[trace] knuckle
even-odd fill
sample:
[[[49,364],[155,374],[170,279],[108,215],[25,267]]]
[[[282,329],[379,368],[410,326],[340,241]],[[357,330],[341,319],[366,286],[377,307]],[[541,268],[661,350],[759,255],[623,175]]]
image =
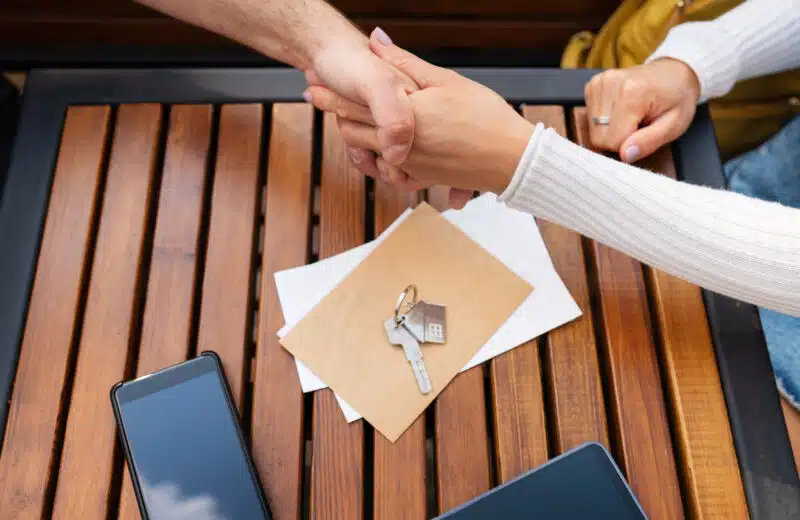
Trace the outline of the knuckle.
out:
[[[626,97],[633,97],[642,95],[645,90],[646,90],[646,86],[641,80],[629,77],[623,81],[621,89],[622,95]]]

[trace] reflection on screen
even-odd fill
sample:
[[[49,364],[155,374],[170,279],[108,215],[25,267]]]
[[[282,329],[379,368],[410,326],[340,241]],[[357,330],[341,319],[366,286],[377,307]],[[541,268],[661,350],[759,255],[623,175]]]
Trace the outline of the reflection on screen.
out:
[[[219,377],[215,372],[208,372],[187,381],[123,404],[121,409],[136,471],[139,478],[148,515],[154,520],[231,520],[264,518],[258,494],[241,449],[235,427],[229,419],[230,413]]]

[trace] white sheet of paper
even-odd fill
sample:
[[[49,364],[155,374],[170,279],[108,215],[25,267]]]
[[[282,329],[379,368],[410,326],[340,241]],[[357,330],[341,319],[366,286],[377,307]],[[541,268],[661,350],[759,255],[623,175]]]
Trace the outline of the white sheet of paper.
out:
[[[501,261],[511,270],[534,286],[534,291],[476,354],[462,370],[467,370],[580,316],[581,312],[556,272],[534,219],[530,215],[517,211],[497,202],[495,194],[486,194],[469,202],[462,211],[444,211],[443,216],[463,231],[477,243]],[[383,233],[371,242],[316,263],[275,273],[275,280],[286,324],[277,334],[282,337],[325,297],[332,290],[390,233],[411,213],[408,209]],[[300,361],[296,360],[303,393],[328,387]],[[360,415],[336,395],[338,401],[349,423],[359,419]]]

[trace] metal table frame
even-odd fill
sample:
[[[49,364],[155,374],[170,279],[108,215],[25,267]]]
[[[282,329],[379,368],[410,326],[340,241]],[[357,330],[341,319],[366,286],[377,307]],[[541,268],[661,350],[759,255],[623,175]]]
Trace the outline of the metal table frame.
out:
[[[0,201],[0,391],[0,424],[4,431],[37,260],[66,106],[83,105],[153,102],[164,103],[218,103],[299,101],[306,84],[301,73],[286,68],[252,69],[172,69],[33,70],[27,80],[19,124],[4,192]],[[800,485],[756,308],[707,291],[704,295],[734,440],[752,519],[789,518],[787,511],[800,510]],[[512,102],[574,106],[584,104],[584,84],[599,71],[516,68],[464,68],[455,70],[492,88]],[[712,123],[707,108],[701,106],[690,130],[672,146],[680,179],[721,189],[724,182]]]

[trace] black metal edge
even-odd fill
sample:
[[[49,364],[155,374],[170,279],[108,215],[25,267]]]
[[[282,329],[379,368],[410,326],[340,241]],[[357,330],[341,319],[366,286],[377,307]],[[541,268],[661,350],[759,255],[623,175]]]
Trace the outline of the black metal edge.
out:
[[[750,512],[752,520],[795,519],[800,515],[800,484],[770,361],[756,307],[709,291],[703,291],[732,432]],[[708,108],[702,105],[690,129],[674,145],[677,170],[682,179],[688,182],[719,189],[726,188],[713,125]]]
[[[50,190],[60,138],[65,106],[60,98],[41,95],[47,90],[38,77],[31,77],[27,83],[18,127],[5,186],[0,203],[0,300],[0,400],[1,450],[6,427],[8,410],[22,336],[25,325],[32,282],[37,263],[43,225],[49,200]]]
[[[16,127],[19,115],[19,96],[16,88],[7,80],[2,76],[0,76],[0,198],[2,197],[14,136],[16,132]]]
[[[250,68],[215,69],[205,68],[187,69],[88,69],[32,71],[30,75],[38,77],[46,95],[67,104],[99,104],[133,102],[187,103],[210,103],[232,100],[239,102],[262,102],[266,99],[277,101],[301,101],[301,94],[307,86],[302,72],[287,68],[258,69]],[[583,102],[584,84],[599,71],[583,69],[570,70],[550,69],[482,68],[455,68],[460,73],[486,85],[512,101],[536,100],[540,103],[572,105]]]

